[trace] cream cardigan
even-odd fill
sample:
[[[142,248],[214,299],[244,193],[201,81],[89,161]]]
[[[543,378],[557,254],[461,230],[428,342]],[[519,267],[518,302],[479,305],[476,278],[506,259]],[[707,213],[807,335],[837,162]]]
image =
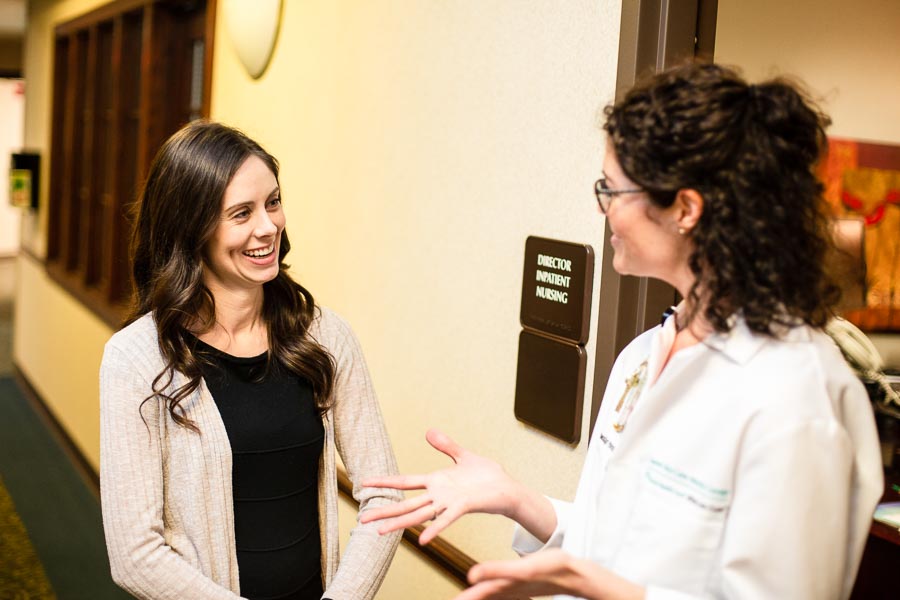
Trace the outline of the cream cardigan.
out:
[[[103,520],[113,580],[138,598],[185,600],[239,599],[239,577],[235,546],[231,469],[232,452],[221,417],[205,383],[180,405],[201,430],[201,435],[175,424],[162,402],[150,401],[139,408],[150,392],[152,381],[163,368],[155,323],[149,313],[115,334],[106,345],[100,373],[101,431],[101,495]],[[396,464],[361,350],[349,325],[334,313],[322,307],[308,333],[333,355],[336,365],[332,409],[324,415],[325,438],[320,467],[319,504],[325,597],[335,600],[371,600],[376,594],[399,542],[399,534],[379,536],[373,524],[355,526],[339,565],[338,505],[335,448],[339,452],[353,486],[353,494],[362,511],[402,499],[397,491],[361,486],[362,478],[397,473]],[[185,377],[176,372],[174,387],[183,384]]]

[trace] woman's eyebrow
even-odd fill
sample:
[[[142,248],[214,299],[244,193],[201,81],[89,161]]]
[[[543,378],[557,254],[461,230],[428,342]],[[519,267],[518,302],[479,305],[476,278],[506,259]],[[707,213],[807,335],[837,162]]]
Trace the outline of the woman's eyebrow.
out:
[[[250,207],[254,204],[254,200],[244,200],[246,201],[235,202],[235,203],[224,208],[222,212],[229,212],[236,208],[243,207]],[[280,194],[280,187],[276,186],[270,193],[267,198],[270,199],[275,196]]]
[[[244,208],[252,206],[254,202],[250,200],[245,201],[237,202],[228,206],[224,208],[223,212],[228,213],[233,211],[239,208]]]

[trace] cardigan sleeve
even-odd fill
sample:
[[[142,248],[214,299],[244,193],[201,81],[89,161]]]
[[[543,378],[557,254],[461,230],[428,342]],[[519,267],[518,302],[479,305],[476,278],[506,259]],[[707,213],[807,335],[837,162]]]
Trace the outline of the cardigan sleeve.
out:
[[[154,403],[142,404],[152,387],[125,352],[110,343],[106,345],[100,370],[101,440],[100,470],[102,515],[113,581],[133,595],[141,599],[218,600],[237,600],[239,596],[214,582],[186,561],[168,545],[163,533],[163,459],[160,441],[159,411],[151,407]]]
[[[392,475],[397,473],[397,466],[361,348],[349,325],[332,312],[323,310],[322,330],[331,330],[329,349],[336,363],[333,410],[336,446],[353,486],[353,496],[359,503],[359,512],[402,500],[402,492],[383,488],[363,487],[360,482],[367,477]],[[383,580],[400,540],[401,531],[379,536],[376,522],[363,525],[358,524],[350,531],[350,540],[342,555],[337,572],[325,592],[325,597],[337,600],[372,600]]]

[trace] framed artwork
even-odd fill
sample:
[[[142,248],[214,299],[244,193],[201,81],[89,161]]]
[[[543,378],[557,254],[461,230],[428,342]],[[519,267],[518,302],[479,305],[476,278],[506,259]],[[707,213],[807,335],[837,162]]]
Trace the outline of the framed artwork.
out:
[[[836,218],[840,219],[848,232],[858,228],[861,247],[859,251],[865,258],[865,279],[860,301],[856,307],[844,311],[844,317],[865,331],[900,331],[900,146],[881,144],[838,138],[829,138],[827,156],[820,166],[820,174],[825,185],[825,196]],[[850,282],[843,281],[845,289]]]

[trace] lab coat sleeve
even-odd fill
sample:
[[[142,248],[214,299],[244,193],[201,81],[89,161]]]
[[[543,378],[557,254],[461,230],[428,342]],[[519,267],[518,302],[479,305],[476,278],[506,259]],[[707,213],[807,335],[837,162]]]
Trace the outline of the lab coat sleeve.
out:
[[[539,551],[548,548],[561,547],[569,521],[572,505],[571,503],[548,497],[556,514],[557,524],[555,529],[546,543],[542,542],[517,523],[515,527],[512,546],[514,551],[521,556]]]

